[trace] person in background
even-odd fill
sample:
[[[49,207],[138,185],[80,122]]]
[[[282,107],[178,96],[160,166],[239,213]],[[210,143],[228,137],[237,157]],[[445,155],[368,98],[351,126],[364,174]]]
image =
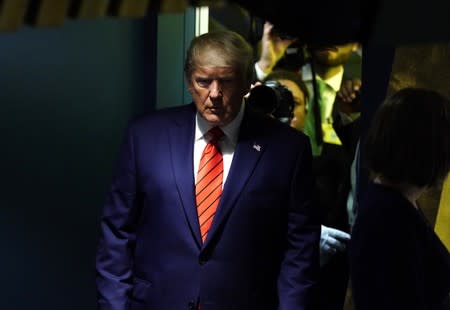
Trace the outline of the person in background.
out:
[[[420,310],[450,310],[449,296],[450,288],[450,254],[433,230],[418,206],[417,201],[424,189],[443,181],[450,171],[450,102],[437,92],[418,88],[404,88],[395,93],[380,106],[374,118],[365,141],[365,149],[363,161],[370,172],[371,181],[361,198],[350,241],[350,261],[351,279],[355,310],[392,310],[397,309]]]
[[[292,100],[294,103],[292,114],[288,122],[290,126],[298,130],[303,131],[307,111],[306,104],[309,98],[308,90],[300,75],[294,72],[282,69],[275,69],[265,78],[264,83],[269,84],[278,83],[286,88],[292,95]],[[345,249],[346,244],[350,238],[349,234],[333,228],[322,225],[321,242],[321,265],[325,265],[334,254]],[[342,99],[340,100],[352,101],[355,96],[350,89],[343,87],[337,95]]]
[[[292,95],[292,99],[294,106],[292,110],[292,114],[288,122],[290,126],[300,131],[303,131],[307,112],[306,106],[309,96],[309,92],[304,83],[299,75],[291,71],[280,69],[276,69],[269,74],[264,80],[264,84],[269,85],[274,83],[278,83],[286,88]]]
[[[258,309],[265,310],[316,309],[316,285],[319,268],[320,225],[318,215],[311,202],[313,179],[311,171],[312,154],[308,138],[303,134],[265,115],[254,111],[244,103],[244,97],[249,90],[253,71],[253,52],[251,46],[237,33],[230,31],[208,32],[193,39],[187,53],[185,68],[186,81],[194,102],[189,105],[165,109],[131,122],[119,158],[118,167],[105,205],[101,222],[100,239],[96,259],[98,303],[100,309],[161,309],[168,310],[191,309],[211,310],[230,309],[239,310]]]
[[[361,88],[361,80],[344,77],[344,66],[352,54],[358,50],[359,45],[353,42],[348,44],[324,46],[308,46],[310,57],[308,62],[296,73],[301,76],[311,95],[307,103],[307,112],[303,131],[311,138],[313,150],[313,173],[315,177],[316,204],[322,214],[321,253],[321,274],[319,283],[321,298],[319,308],[325,310],[342,310],[348,285],[348,271],[347,244],[349,237],[349,222],[347,212],[347,202],[351,187],[351,164],[354,157],[357,141],[359,137],[359,118],[360,114],[359,95]],[[284,56],[286,50],[296,39],[283,39],[277,36],[274,26],[266,21],[261,42],[261,50],[260,57],[255,64],[256,77],[260,80],[265,80],[267,75],[273,70],[277,70],[277,64]]]

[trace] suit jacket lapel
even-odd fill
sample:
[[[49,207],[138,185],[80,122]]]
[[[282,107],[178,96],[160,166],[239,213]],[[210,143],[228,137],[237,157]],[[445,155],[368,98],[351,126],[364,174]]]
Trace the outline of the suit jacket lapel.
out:
[[[193,148],[195,136],[195,110],[192,105],[192,109],[186,113],[190,115],[180,115],[175,124],[169,128],[169,135],[170,153],[172,161],[176,185],[184,211],[188,223],[192,234],[199,248],[201,247],[202,243],[195,202],[194,182],[193,161]]]
[[[259,141],[258,136],[258,127],[255,120],[251,115],[250,111],[247,111],[242,121],[238,141],[235,150],[231,167],[225,184],[220,202],[210,230],[205,241],[204,247],[206,247],[210,241],[221,228],[235,204],[238,198],[244,189],[252,173],[265,149],[264,141]]]

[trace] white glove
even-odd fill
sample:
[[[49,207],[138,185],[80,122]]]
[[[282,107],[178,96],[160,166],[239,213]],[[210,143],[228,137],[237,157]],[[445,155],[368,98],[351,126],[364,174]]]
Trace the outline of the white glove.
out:
[[[322,266],[326,264],[331,258],[335,253],[345,250],[347,242],[350,240],[350,235],[347,233],[340,230],[329,227],[322,225],[321,228],[320,253],[320,265]]]

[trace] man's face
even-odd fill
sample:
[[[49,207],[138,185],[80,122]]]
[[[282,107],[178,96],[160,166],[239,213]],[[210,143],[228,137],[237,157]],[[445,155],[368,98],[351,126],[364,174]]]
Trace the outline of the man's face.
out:
[[[351,55],[353,51],[355,51],[357,47],[357,43],[348,43],[350,44],[341,45],[327,46],[313,47],[315,60],[316,60],[317,64],[327,67],[334,67],[342,65],[348,60]]]
[[[243,97],[248,91],[249,87],[245,81],[241,70],[235,67],[225,66],[197,65],[193,71],[188,82],[188,87],[199,114],[207,121],[214,126],[222,126],[231,122],[236,116],[241,108]]]

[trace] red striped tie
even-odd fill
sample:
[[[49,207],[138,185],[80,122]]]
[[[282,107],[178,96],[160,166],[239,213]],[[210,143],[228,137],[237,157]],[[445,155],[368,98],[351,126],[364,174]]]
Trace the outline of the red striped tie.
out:
[[[203,242],[204,241],[210,228],[219,203],[222,192],[223,174],[223,159],[221,151],[218,145],[218,141],[224,135],[222,131],[219,127],[214,127],[207,133],[211,138],[204,150],[201,157],[197,176],[196,189],[196,197],[197,211],[199,219],[200,229]]]

